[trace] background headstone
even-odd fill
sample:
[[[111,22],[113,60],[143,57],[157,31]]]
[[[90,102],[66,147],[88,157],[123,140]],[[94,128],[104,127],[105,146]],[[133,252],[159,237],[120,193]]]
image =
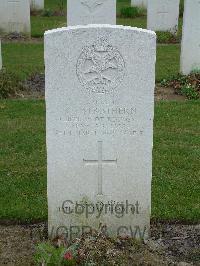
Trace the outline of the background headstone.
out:
[[[2,59],[1,46],[1,38],[0,40],[0,71],[2,68]]]
[[[30,1],[26,0],[0,0],[0,30],[7,33],[14,33],[12,32],[28,34],[30,33]]]
[[[150,0],[149,2],[148,0],[147,24],[147,28],[151,30],[158,31],[168,31],[174,34],[176,34],[178,30],[179,7],[180,0]]]
[[[149,0],[131,0],[131,6],[135,6],[140,7],[147,8],[147,1]]]
[[[182,43],[181,50],[181,72],[186,75],[195,70],[200,70],[200,1],[198,0],[186,0],[185,3],[184,11],[183,26]]]
[[[43,10],[44,8],[44,0],[30,0],[31,2],[31,10]]]
[[[63,228],[70,234],[75,231],[81,233],[83,229],[90,227],[98,229],[100,224],[106,225],[109,233],[113,235],[122,234],[147,238],[150,220],[151,198],[153,125],[155,72],[156,36],[154,32],[129,27],[101,25],[90,25],[65,28],[45,32],[45,43],[47,134],[48,184],[49,233],[51,236]],[[96,203],[103,208],[103,213],[99,218],[97,209],[93,209]],[[77,201],[79,208],[75,208]],[[87,214],[87,207],[91,214]],[[123,208],[124,213],[120,214]]]
[[[76,25],[98,24],[116,24],[116,0],[95,0],[97,1],[91,0],[68,0],[67,3],[67,26]]]

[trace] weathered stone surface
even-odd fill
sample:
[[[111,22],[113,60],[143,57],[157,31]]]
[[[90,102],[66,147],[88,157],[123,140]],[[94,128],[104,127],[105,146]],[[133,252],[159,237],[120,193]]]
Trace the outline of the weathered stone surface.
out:
[[[44,8],[44,0],[30,0],[31,2],[31,10],[43,10]]]
[[[168,31],[174,34],[176,34],[178,30],[179,7],[179,4],[180,0],[151,0],[148,2],[147,27],[148,29],[156,31]]]
[[[191,71],[200,70],[200,2],[199,0],[195,0],[191,1],[190,0],[186,0],[185,3],[184,11],[183,28],[182,40],[181,51],[181,72],[186,75],[190,73]]]
[[[105,25],[90,25],[64,28],[45,32],[46,96],[48,175],[48,184],[49,232],[51,236],[63,230],[68,232],[68,237],[75,237],[74,232],[80,233],[91,228],[96,228],[105,224],[110,235],[127,235],[147,238],[150,220],[151,195],[152,157],[154,99],[156,39],[155,32],[128,27]]]
[[[8,33],[14,33],[12,32],[28,34],[30,33],[30,1],[26,0],[1,0],[0,3],[0,31],[2,31]]]
[[[72,0],[68,0],[67,3],[67,22],[68,26],[75,25],[100,24],[116,24],[116,0],[75,0],[77,1]]]
[[[147,0],[131,0],[131,6],[135,6],[140,7],[147,8]]]

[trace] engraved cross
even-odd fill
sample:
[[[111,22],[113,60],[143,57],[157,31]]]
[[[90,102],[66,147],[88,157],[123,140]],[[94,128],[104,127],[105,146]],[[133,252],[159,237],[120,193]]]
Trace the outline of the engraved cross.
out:
[[[103,195],[102,187],[103,171],[103,165],[117,165],[117,159],[113,160],[103,160],[103,143],[102,141],[98,141],[98,159],[96,160],[87,160],[83,159],[85,166],[96,165],[98,166],[98,195]]]

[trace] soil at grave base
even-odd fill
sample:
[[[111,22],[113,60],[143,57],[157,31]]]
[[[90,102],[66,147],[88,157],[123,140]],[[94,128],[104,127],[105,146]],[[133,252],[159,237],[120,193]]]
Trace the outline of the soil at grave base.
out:
[[[158,266],[167,265],[178,265],[182,266],[191,265],[200,265],[200,225],[186,225],[178,224],[156,223],[151,226],[151,231],[152,235],[150,240],[147,241],[142,250],[141,254],[139,254],[140,258],[137,257],[141,263],[141,257],[144,263],[137,264],[135,254],[130,250],[130,246],[125,243],[120,243],[125,246],[121,250],[126,253],[130,260],[129,265],[160,265]],[[19,266],[23,266],[34,265],[33,258],[35,244],[36,244],[46,238],[46,224],[40,223],[41,224],[27,225],[0,225],[0,265]],[[117,264],[108,264],[111,265],[119,265]],[[144,258],[149,258],[144,261]]]
[[[39,43],[43,43],[43,38],[41,37],[35,38],[37,37],[33,37],[17,34],[19,33],[11,33],[13,34],[1,35],[0,33],[0,36],[2,43],[23,43],[30,44]]]
[[[177,94],[176,90],[172,87],[163,87],[156,85],[155,94],[155,101],[167,100],[168,101],[185,101],[186,99],[186,97],[182,95],[178,94]]]
[[[23,84],[23,88],[24,86],[25,90],[17,95],[17,97],[28,98],[44,98],[45,90],[45,81],[44,74],[39,74],[39,73],[29,77]],[[170,101],[176,100],[174,101],[182,101],[186,100],[186,97],[176,93],[178,92],[172,87],[161,87],[160,85],[156,85],[155,94],[155,101],[159,101],[163,100]]]

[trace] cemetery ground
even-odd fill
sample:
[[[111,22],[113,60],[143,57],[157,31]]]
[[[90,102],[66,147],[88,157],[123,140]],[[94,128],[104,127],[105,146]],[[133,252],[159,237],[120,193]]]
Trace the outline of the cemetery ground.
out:
[[[2,50],[4,69],[0,76],[1,99],[0,104],[0,207],[0,262],[9,265],[32,265],[35,243],[46,237],[47,206],[46,189],[46,160],[45,127],[44,76],[43,43],[43,32],[48,29],[65,26],[66,16],[63,15],[66,6],[59,5],[59,1],[46,0],[44,14],[36,13],[31,17],[32,29],[32,35],[31,39],[20,36],[5,36],[2,45]],[[120,250],[117,262],[124,261],[120,265],[135,265],[133,260],[137,260],[146,265],[167,265],[171,263],[184,261],[197,266],[200,259],[200,252],[198,245],[200,238],[199,231],[200,210],[199,201],[200,189],[199,185],[200,169],[199,165],[200,153],[200,143],[199,139],[200,125],[200,100],[196,99],[194,90],[180,94],[180,77],[172,82],[167,81],[179,74],[180,42],[182,19],[180,19],[178,37],[174,39],[168,33],[158,33],[158,39],[156,73],[156,94],[154,132],[152,201],[152,240],[147,243],[148,249],[140,245],[137,252],[134,245],[121,241],[116,250]],[[146,27],[146,14],[135,18],[123,18],[119,16],[121,7],[129,6],[128,1],[118,1],[118,24],[140,27]],[[101,238],[98,241],[100,253],[107,251],[102,246],[112,250],[113,246],[109,240]],[[97,258],[97,262],[103,259],[110,260],[113,254]],[[199,86],[199,76],[195,77],[191,81]],[[95,244],[88,240],[92,247]],[[125,249],[129,252],[120,252]]]

